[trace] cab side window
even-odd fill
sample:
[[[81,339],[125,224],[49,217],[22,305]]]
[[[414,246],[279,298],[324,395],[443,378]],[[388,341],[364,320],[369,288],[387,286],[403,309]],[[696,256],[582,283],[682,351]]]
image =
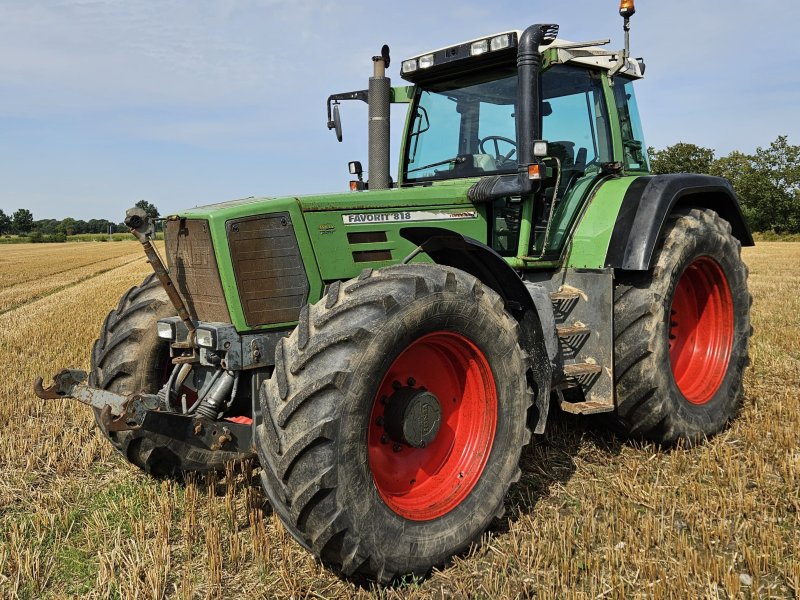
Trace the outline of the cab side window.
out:
[[[614,83],[614,96],[619,116],[624,152],[624,160],[626,168],[633,171],[649,171],[649,159],[645,143],[636,99],[632,81],[617,77]]]
[[[582,176],[589,166],[610,162],[612,156],[608,117],[600,75],[587,69],[558,65],[546,71],[542,77],[543,99],[543,138],[549,141],[551,154],[560,160],[565,175],[573,174]]]

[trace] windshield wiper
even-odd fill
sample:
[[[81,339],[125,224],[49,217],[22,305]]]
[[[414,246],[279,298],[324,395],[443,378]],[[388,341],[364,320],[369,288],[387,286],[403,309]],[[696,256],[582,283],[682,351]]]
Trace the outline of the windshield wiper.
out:
[[[405,175],[426,169],[447,164],[452,163],[459,164],[465,162],[468,158],[464,156],[458,156],[453,158],[452,158],[430,164],[405,171],[404,174]]]

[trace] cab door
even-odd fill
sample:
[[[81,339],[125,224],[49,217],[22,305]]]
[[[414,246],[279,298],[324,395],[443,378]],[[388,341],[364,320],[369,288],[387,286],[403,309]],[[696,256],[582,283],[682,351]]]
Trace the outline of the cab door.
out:
[[[549,161],[559,168],[560,178],[545,191],[545,200],[534,209],[535,225],[532,232],[529,257],[555,261],[560,257],[570,231],[591,191],[603,176],[603,164],[613,162],[613,146],[607,101],[605,73],[571,65],[556,65],[544,72],[542,79],[543,101],[543,138],[549,142]]]

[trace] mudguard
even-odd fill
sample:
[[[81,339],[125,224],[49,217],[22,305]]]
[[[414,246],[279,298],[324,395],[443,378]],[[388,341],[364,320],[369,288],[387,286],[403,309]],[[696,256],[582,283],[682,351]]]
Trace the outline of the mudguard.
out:
[[[503,299],[507,308],[520,324],[523,346],[529,356],[529,361],[537,389],[535,394],[537,411],[537,421],[533,433],[543,433],[548,416],[553,367],[545,341],[554,335],[555,327],[554,319],[541,313],[521,278],[495,250],[476,240],[445,229],[426,227],[409,227],[400,230],[400,235],[418,246],[436,263],[459,269],[472,275],[499,294]]]
[[[668,216],[676,207],[695,207],[712,209],[731,224],[732,233],[745,247],[754,245],[752,236],[742,214],[736,195],[730,183],[725,178],[694,174],[669,174],[640,177],[631,184],[626,193],[616,220],[605,262],[606,267],[632,271],[643,271],[651,268],[655,249]]]

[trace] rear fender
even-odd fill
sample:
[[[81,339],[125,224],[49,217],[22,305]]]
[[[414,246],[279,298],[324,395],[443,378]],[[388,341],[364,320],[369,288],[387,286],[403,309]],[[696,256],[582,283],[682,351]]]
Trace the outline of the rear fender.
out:
[[[707,208],[715,211],[731,224],[732,233],[745,247],[754,245],[752,236],[742,214],[737,197],[730,183],[725,178],[693,174],[669,174],[640,177],[631,184],[626,193],[619,211],[611,238],[605,262],[606,267],[631,271],[645,271],[652,267],[656,246],[670,213],[677,208],[688,207]]]
[[[551,356],[554,346],[546,342],[555,336],[555,323],[552,317],[552,308],[549,316],[538,308],[536,303],[520,277],[497,252],[479,241],[445,229],[426,227],[409,227],[400,230],[400,235],[418,246],[437,264],[449,266],[471,274],[502,297],[509,312],[520,324],[522,344],[528,355],[530,370],[536,389],[535,400],[537,411],[537,420],[534,432],[539,434],[544,432],[549,408],[551,386],[556,356]]]

